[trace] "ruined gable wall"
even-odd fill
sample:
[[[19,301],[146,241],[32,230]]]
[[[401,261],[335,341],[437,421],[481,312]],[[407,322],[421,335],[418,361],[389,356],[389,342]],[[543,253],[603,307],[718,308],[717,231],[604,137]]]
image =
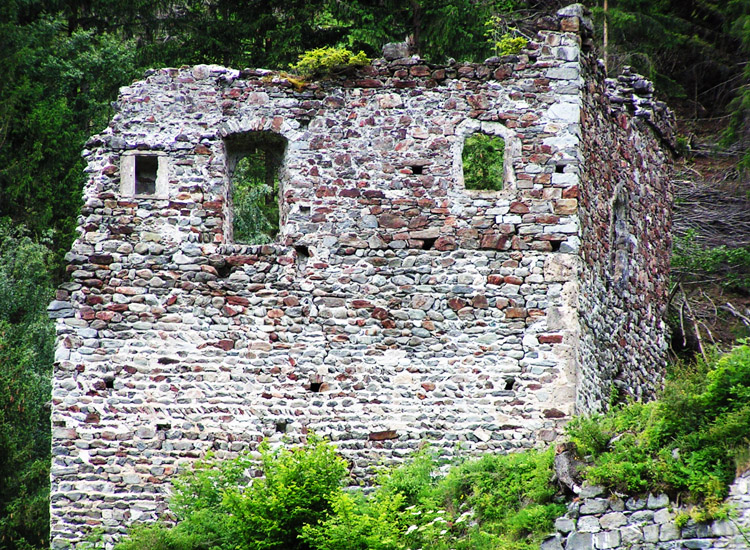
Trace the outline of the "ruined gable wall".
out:
[[[653,99],[653,84],[627,71],[616,79],[603,80],[594,76],[602,71],[593,59],[586,62],[587,85],[584,89],[582,121],[584,166],[580,202],[583,271],[581,285],[581,325],[582,329],[579,385],[577,399],[579,410],[594,411],[606,409],[613,386],[621,398],[649,399],[661,385],[668,344],[666,318],[671,242],[671,211],[672,199],[670,150],[674,150],[674,118],[664,104]]]

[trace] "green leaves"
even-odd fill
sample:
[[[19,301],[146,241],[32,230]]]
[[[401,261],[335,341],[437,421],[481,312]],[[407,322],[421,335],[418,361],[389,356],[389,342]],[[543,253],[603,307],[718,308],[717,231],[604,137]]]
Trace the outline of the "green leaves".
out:
[[[54,330],[45,312],[52,294],[49,272],[50,252],[45,246],[32,240],[22,228],[12,228],[7,220],[0,220],[0,544],[7,550],[27,550],[32,546],[43,546],[48,543],[49,509],[49,461],[50,435],[49,412],[46,408],[50,391],[49,379],[53,356]]]
[[[299,56],[299,61],[290,67],[304,76],[309,78],[318,77],[328,77],[344,73],[353,69],[369,64],[370,61],[362,50],[357,55],[345,48],[339,47],[326,47],[307,51]]]
[[[253,152],[242,158],[237,164],[232,179],[232,197],[234,208],[233,229],[235,242],[247,244],[264,244],[272,241],[279,229],[279,205],[278,201],[279,185],[278,175],[280,155],[274,155],[270,149],[256,148]]]
[[[646,404],[632,403],[598,416],[576,419],[568,425],[568,432],[581,454],[593,456],[593,463],[586,471],[587,479],[624,492],[644,492],[658,489],[686,494],[687,500],[713,507],[723,499],[735,473],[735,457],[740,457],[750,441],[750,347],[742,345],[704,368],[699,365],[691,372],[683,370],[669,381],[660,400]]]
[[[492,190],[502,190],[504,183],[504,161],[505,143],[502,138],[480,133],[476,133],[466,138],[462,155],[465,189]]]
[[[267,549],[304,550],[310,546],[298,537],[305,525],[315,525],[330,512],[333,501],[341,496],[341,488],[347,473],[347,463],[337,455],[333,447],[312,433],[305,447],[272,449],[266,441],[260,448],[260,463],[243,454],[233,460],[217,461],[210,455],[179,476],[174,483],[174,495],[169,505],[180,521],[174,529],[168,529],[158,524],[148,528],[134,530],[131,537],[118,545],[116,550],[136,550],[144,548],[171,550],[263,550]],[[262,477],[253,477],[253,469],[259,466]]]

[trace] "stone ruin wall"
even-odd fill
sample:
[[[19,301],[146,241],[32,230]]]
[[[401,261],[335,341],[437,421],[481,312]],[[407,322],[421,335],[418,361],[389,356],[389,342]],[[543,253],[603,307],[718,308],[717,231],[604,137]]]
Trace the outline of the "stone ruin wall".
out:
[[[599,486],[584,486],[577,500],[571,503],[565,516],[557,519],[554,533],[541,544],[540,550],[698,550],[706,549],[720,550],[746,550],[750,545],[750,472],[739,473],[730,488],[726,503],[733,509],[729,519],[698,523],[693,520],[678,521],[679,515],[688,516],[691,510],[665,494],[651,494],[623,499],[621,495],[610,494]]]
[[[238,71],[212,66],[151,71],[146,79],[121,90],[113,122],[87,144],[88,179],[77,240],[68,256],[70,281],[62,285],[49,311],[57,320],[58,344],[53,385],[52,548],[74,547],[88,529],[102,528],[109,545],[134,521],[151,521],[166,511],[169,477],[210,449],[220,457],[255,448],[262,439],[300,441],[312,430],[331,439],[351,464],[353,479],[361,484],[381,461],[399,460],[426,442],[445,453],[508,451],[558,439],[583,387],[610,387],[604,370],[580,373],[591,365],[587,337],[602,327],[580,322],[593,278],[579,280],[582,237],[578,201],[588,168],[583,124],[588,116],[602,117],[587,97],[580,51],[589,42],[578,10],[543,20],[539,36],[521,55],[472,64],[431,65],[412,57],[379,60],[347,80],[313,83],[302,90],[267,70]],[[281,232],[274,245],[252,246],[232,244],[228,165],[238,142],[258,132],[283,136],[286,143],[280,178]],[[476,131],[499,135],[506,140],[506,186],[501,192],[466,191],[462,186],[461,151],[465,137]],[[159,174],[152,196],[133,195],[134,156],[158,155]],[[656,361],[664,336],[662,325],[645,326],[630,328]],[[633,124],[628,135],[616,131],[611,137],[651,146],[650,129]],[[637,395],[650,393],[654,378],[638,380]],[[642,185],[655,184],[664,171],[644,174]],[[662,269],[662,253],[642,260]],[[638,259],[632,259],[632,277],[641,277]]]
[[[586,168],[582,171],[580,205],[582,275],[580,300],[581,316],[580,372],[577,402],[581,410],[593,411],[605,409],[611,400],[648,397],[662,384],[663,367],[668,344],[665,338],[671,240],[672,185],[667,168],[675,143],[674,127],[666,105],[653,99],[653,84],[627,69],[617,79],[596,78],[602,71],[596,60],[587,58],[583,67],[587,76],[583,92],[581,151]]]

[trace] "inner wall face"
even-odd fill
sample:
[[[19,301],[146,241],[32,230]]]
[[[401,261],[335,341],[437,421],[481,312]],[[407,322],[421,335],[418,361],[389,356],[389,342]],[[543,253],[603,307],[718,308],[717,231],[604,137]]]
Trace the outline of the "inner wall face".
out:
[[[375,465],[400,460],[427,442],[444,453],[508,451],[556,441],[575,406],[579,350],[580,238],[578,203],[580,165],[579,91],[578,34],[545,32],[539,46],[513,64],[470,65],[438,69],[381,62],[357,82],[316,84],[301,92],[254,72],[211,67],[160,71],[122,91],[117,118],[86,153],[90,175],[82,211],[81,234],[69,256],[71,277],[49,309],[58,320],[58,343],[53,395],[52,547],[74,547],[90,527],[102,527],[109,545],[131,522],[153,520],[165,511],[170,476],[209,450],[222,457],[256,447],[263,438],[300,442],[312,431],[331,439],[351,464],[353,483],[365,484]],[[283,152],[279,170],[280,229],[275,243],[258,247],[233,244],[229,182],[235,157],[257,143]],[[502,191],[467,191],[462,184],[461,150],[466,136],[479,131],[505,140],[504,183]]]

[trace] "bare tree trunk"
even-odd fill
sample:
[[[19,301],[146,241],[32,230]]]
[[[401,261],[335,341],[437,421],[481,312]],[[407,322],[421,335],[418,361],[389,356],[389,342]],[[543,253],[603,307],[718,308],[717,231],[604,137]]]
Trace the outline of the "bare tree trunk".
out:
[[[604,13],[603,28],[603,56],[605,72],[608,71],[608,24],[607,20],[608,12],[608,0],[603,0],[603,9]]]

